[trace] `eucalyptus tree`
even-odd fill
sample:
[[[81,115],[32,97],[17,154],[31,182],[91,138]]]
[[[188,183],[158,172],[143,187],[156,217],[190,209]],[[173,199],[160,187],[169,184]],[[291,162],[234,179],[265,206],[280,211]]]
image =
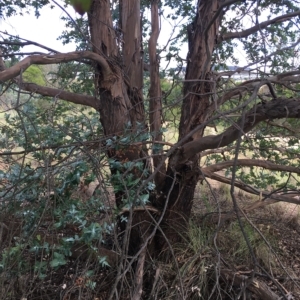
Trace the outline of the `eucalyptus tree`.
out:
[[[106,0],[81,1],[70,1],[82,16],[72,20],[66,13],[64,18],[69,29],[60,38],[66,43],[74,41],[77,47],[74,52],[61,53],[40,44],[42,54],[21,54],[20,48],[33,42],[1,32],[1,42],[2,60],[0,78],[3,94],[12,88],[31,95],[39,95],[51,102],[60,100],[91,108],[100,115],[99,134],[96,140],[87,140],[84,135],[75,143],[78,147],[88,143],[101,148],[104,159],[109,162],[111,184],[114,188],[114,197],[118,211],[120,230],[126,232],[129,237],[129,253],[137,259],[134,297],[139,298],[142,292],[142,275],[147,251],[152,257],[160,257],[161,253],[171,253],[170,247],[181,240],[190,218],[197,184],[209,178],[230,185],[233,199],[234,186],[258,196],[260,200],[252,206],[245,208],[245,212],[273,202],[283,201],[298,204],[299,175],[299,124],[300,112],[299,21],[300,11],[298,1],[250,0],[245,1],[229,0],[170,1],[166,0],[139,1],[135,0],[110,1]],[[59,69],[54,76],[56,83],[50,86],[27,82],[22,74],[30,65],[44,65],[56,64]],[[65,11],[63,3],[44,1],[4,1],[0,6],[2,17],[6,18],[34,6],[37,16],[41,7],[48,5],[58,5]],[[177,130],[177,140],[171,143],[166,140],[165,127],[165,111],[173,111],[177,119],[173,128]],[[159,37],[169,21],[176,26],[170,38],[159,44]],[[180,93],[173,99],[174,93],[162,89],[163,77],[169,81],[169,88],[180,87]],[[39,148],[27,144],[25,152],[52,149],[61,146],[47,144]],[[189,47],[186,57],[180,57],[180,47],[185,44]],[[213,126],[218,130],[213,134],[206,134],[207,126]],[[234,200],[234,209],[238,215],[239,209]],[[124,223],[124,214],[129,218]],[[280,180],[277,171],[285,181]]]

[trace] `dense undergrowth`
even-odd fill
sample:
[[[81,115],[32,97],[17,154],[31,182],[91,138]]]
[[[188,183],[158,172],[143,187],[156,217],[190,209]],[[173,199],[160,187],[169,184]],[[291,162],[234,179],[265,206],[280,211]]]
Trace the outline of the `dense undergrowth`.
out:
[[[150,283],[144,291],[144,299],[177,299],[183,295],[185,299],[236,299],[243,295],[249,299],[260,299],[257,295],[244,287],[243,283],[238,281],[238,277],[257,279],[280,297],[282,291],[297,298],[300,294],[297,278],[300,274],[300,261],[297,246],[300,240],[297,207],[287,207],[278,203],[240,217],[240,224],[233,212],[233,204],[226,186],[215,185],[211,182],[199,186],[191,222],[183,243],[177,245],[171,249],[169,255],[171,259],[167,261],[149,257],[151,267],[144,272],[145,281]],[[28,201],[17,208],[1,212],[1,229],[0,286],[2,299],[108,299],[116,278],[120,260],[122,241],[116,234],[115,227],[117,214],[112,204],[112,194],[109,188],[104,190],[98,186],[89,196],[79,184],[68,199],[55,199],[51,196],[33,204]],[[134,277],[133,265],[119,283],[120,299],[130,299],[129,291]],[[243,208],[257,200],[240,191],[235,192],[239,206]],[[261,270],[263,268],[271,277],[266,276]]]

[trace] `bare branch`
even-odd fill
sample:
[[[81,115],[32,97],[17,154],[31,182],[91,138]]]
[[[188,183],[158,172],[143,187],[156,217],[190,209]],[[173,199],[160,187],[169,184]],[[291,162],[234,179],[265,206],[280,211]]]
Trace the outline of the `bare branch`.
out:
[[[214,154],[220,154],[224,155],[225,152],[228,152],[236,148],[234,147],[228,147],[226,148],[216,149],[212,149],[201,152],[201,158],[202,158],[209,155]]]
[[[300,130],[298,128],[294,128],[289,125],[281,124],[279,124],[275,122],[268,122],[268,125],[272,125],[272,126],[284,129],[292,133],[293,134],[299,134],[300,132]]]
[[[291,172],[295,173],[300,174],[300,168],[294,167],[292,166],[280,165],[267,161],[263,160],[251,159],[238,159],[236,162],[237,167],[238,166],[244,166],[251,167],[253,166],[260,167],[271,170],[276,171],[280,171]],[[219,171],[223,169],[231,167],[235,162],[234,160],[229,160],[231,161],[227,161],[219,163],[203,168],[202,170],[205,174]]]
[[[272,24],[279,23],[281,23],[289,20],[296,16],[300,16],[300,10],[297,10],[297,11],[283,15],[267,21],[258,24],[248,29],[238,32],[233,32],[218,36],[217,43],[221,43],[222,41],[237,38],[243,38],[248,36],[258,31],[263,29]]]
[[[143,289],[143,282],[144,270],[145,260],[147,252],[147,247],[144,247],[139,257],[137,262],[137,266],[135,274],[135,288],[134,293],[132,297],[133,300],[140,300],[142,295]]]
[[[279,297],[270,289],[266,283],[255,278],[251,278],[251,274],[247,276],[241,272],[239,272],[235,271],[235,272],[228,269],[222,269],[220,272],[220,276],[222,280],[228,284],[230,281],[230,284],[235,285],[241,286],[246,282],[245,286],[249,290],[254,294],[260,299],[271,300],[279,300]]]
[[[8,41],[0,42],[0,45],[17,45],[23,47],[23,46],[32,45],[39,47],[53,53],[59,53],[58,51],[43,45],[33,41],[22,38],[9,34],[6,32],[0,31],[0,33],[13,37],[17,39],[24,40],[25,42],[12,41]]]
[[[77,60],[84,59],[90,59],[97,62],[101,66],[104,78],[104,79],[108,79],[112,72],[106,60],[101,56],[95,53],[88,51],[84,51],[82,52],[78,52],[62,53],[51,55],[44,55],[30,56],[24,59],[13,66],[1,72],[0,73],[0,82],[4,82],[8,80],[12,79],[19,75],[20,73],[25,71],[30,65],[34,64],[43,65],[60,63],[64,63]]]
[[[28,91],[32,93],[36,93],[40,95],[68,101],[74,103],[92,107],[99,111],[100,108],[100,101],[96,97],[85,95],[78,94],[54,88],[42,86],[32,83],[21,82],[17,78],[13,77],[15,82],[17,83],[22,90]],[[0,77],[3,71],[10,70],[5,67],[5,65],[1,55],[1,49],[0,52],[0,72]]]
[[[25,90],[30,92],[39,94],[43,96],[53,97],[59,99],[68,101],[77,104],[79,104],[92,107],[96,109],[97,110],[99,110],[100,106],[100,100],[95,97],[87,95],[78,94],[58,89],[42,86],[32,83],[21,83],[20,86],[21,89]]]
[[[240,189],[251,194],[257,195],[262,197],[266,199],[262,201],[263,200],[257,201],[266,205],[273,203],[280,202],[285,202],[300,205],[300,200],[296,198],[284,195],[278,194],[273,194],[267,191],[262,191],[250,186],[239,180],[235,180],[233,184]],[[217,181],[230,185],[232,184],[232,182],[231,178],[228,178],[215,173],[203,173],[203,174],[206,178],[210,178]],[[256,208],[257,203],[255,201],[255,207],[253,208],[254,205],[251,205],[246,211]]]
[[[1,57],[9,57],[18,56],[33,55],[47,55],[46,53],[40,52],[15,52],[7,54],[2,54]]]

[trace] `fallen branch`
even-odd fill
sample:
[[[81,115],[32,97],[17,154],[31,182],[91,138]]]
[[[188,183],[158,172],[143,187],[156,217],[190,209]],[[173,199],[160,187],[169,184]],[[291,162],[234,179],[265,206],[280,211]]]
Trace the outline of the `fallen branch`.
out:
[[[231,285],[240,286],[242,290],[242,288],[247,289],[254,294],[260,299],[269,300],[278,300],[281,298],[280,297],[270,290],[266,283],[262,282],[255,278],[251,279],[251,277],[249,276],[244,275],[239,272],[235,272],[231,270],[227,269],[225,269],[220,271],[220,276],[223,281]]]

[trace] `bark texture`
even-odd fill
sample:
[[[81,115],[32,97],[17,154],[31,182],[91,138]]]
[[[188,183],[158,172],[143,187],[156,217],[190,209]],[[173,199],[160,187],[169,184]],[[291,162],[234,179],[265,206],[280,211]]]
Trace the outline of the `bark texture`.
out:
[[[205,122],[209,116],[206,111],[210,105],[210,98],[213,92],[214,85],[211,80],[210,70],[211,66],[211,59],[218,31],[220,17],[215,18],[215,13],[219,7],[219,1],[215,0],[198,1],[197,12],[194,22],[188,26],[188,32],[189,52],[187,58],[187,67],[183,91],[183,99],[179,129],[179,141],[183,139],[198,126]],[[185,230],[190,215],[197,183],[199,179],[200,172],[199,165],[199,153],[194,153],[182,164],[178,165],[178,160],[181,154],[177,150],[170,158],[164,186],[162,196],[158,199],[157,204],[160,208],[167,206],[166,218],[164,224],[167,235],[171,242],[178,242],[182,238],[182,234]],[[196,131],[189,139],[190,143],[194,140],[202,137],[204,128]]]

